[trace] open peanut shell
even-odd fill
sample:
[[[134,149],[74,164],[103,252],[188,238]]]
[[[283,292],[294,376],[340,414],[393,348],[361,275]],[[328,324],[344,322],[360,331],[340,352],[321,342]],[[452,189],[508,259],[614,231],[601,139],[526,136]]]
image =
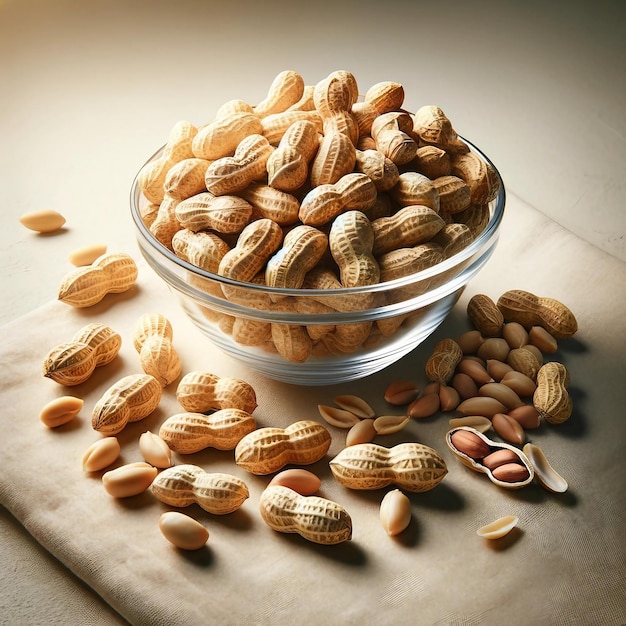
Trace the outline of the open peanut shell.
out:
[[[471,469],[478,472],[485,473],[491,481],[498,486],[508,489],[518,489],[524,487],[533,481],[535,473],[532,465],[526,455],[519,449],[512,445],[506,443],[490,440],[486,435],[471,427],[462,426],[454,428],[447,432],[445,439],[448,446],[458,459],[465,465]],[[519,458],[519,463],[526,468],[528,475],[524,480],[513,482],[498,479],[489,468],[482,464],[480,459],[475,459],[456,448],[452,442],[452,435],[459,430],[465,430],[475,435],[485,442],[489,447],[490,453],[505,449],[512,451]]]

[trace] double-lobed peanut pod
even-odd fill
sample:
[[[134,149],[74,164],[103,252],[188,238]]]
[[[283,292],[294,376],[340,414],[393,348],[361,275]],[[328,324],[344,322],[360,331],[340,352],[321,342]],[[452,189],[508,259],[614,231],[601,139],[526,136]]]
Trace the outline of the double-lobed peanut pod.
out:
[[[518,322],[528,330],[537,325],[542,327],[546,330],[556,339],[560,339],[572,336],[578,329],[577,321],[571,310],[562,303],[554,298],[540,297],[523,290],[509,290],[501,295],[497,302],[498,307],[507,321]]]
[[[504,317],[501,311],[493,300],[488,296],[484,294],[474,294],[467,303],[467,314],[470,320],[483,337],[498,337],[503,330],[504,324]],[[514,347],[522,347],[521,345]]]
[[[268,176],[268,184],[276,189],[288,192],[298,189],[306,182],[309,174],[309,166],[319,149],[319,133],[314,123],[309,120],[298,120],[289,127],[281,139],[277,148],[269,157],[266,163],[266,168]]]
[[[232,408],[225,408],[208,415],[202,413],[186,412],[176,414],[169,417],[162,423],[159,432],[159,437],[165,441],[171,450],[180,454],[192,454],[210,447],[220,450],[233,450],[244,436],[256,429],[255,419],[248,413],[240,409]]]
[[[432,489],[440,483],[448,472],[445,462],[436,450],[426,445],[414,442],[405,442],[389,448],[373,443],[356,444],[345,448],[330,461],[330,467],[334,476],[339,483],[351,489],[364,490],[373,490],[392,485],[409,492],[424,492]]]
[[[233,156],[226,156],[212,162],[206,169],[205,180],[206,189],[217,196],[234,194],[244,189],[253,182],[261,180],[265,177],[267,160],[275,148],[268,142],[267,138],[260,134],[253,134],[246,137],[238,144]]]
[[[182,201],[166,193],[158,208],[156,214],[150,224],[149,229],[153,236],[163,245],[169,249],[172,249],[172,239],[181,227],[176,216],[176,207]]]
[[[411,116],[405,112],[394,111],[381,114],[372,123],[370,133],[375,142],[376,149],[397,165],[405,165],[411,162],[416,156],[418,145],[411,135],[413,124]]]
[[[288,110],[283,112],[268,115],[261,120],[261,132],[267,139],[271,145],[277,146],[291,125],[300,121],[308,121],[314,124],[318,133],[323,133],[323,123],[320,114],[314,110]]]
[[[252,205],[253,211],[253,219],[260,219],[265,218],[273,221],[280,226],[290,226],[295,224],[298,220],[298,214],[300,206],[300,202],[294,195],[263,183],[253,183],[238,194]]]
[[[350,210],[336,217],[331,227],[328,239],[331,254],[339,269],[341,285],[345,287],[353,287],[376,284],[380,281],[380,269],[372,251],[374,243],[374,232],[370,221],[363,212],[356,210]]]
[[[313,495],[304,496],[289,488],[281,485],[271,485],[264,489],[261,495],[259,508],[261,516],[265,522],[272,530],[283,533],[297,533],[305,539],[318,544],[331,545],[340,543],[352,539],[352,521],[350,516],[342,506],[328,499]]]
[[[304,281],[306,274],[318,264],[328,249],[329,241],[327,235],[315,227],[304,225],[299,225],[285,235],[282,247],[268,260],[265,272],[265,281],[268,286],[284,288],[300,288]]]
[[[319,143],[317,151],[310,167],[309,180],[312,187],[328,184],[335,184],[344,176],[353,171],[356,163],[356,150],[350,138],[344,133],[337,131],[331,131],[324,134]]]
[[[389,191],[396,183],[399,176],[399,172],[398,168],[394,162],[382,153],[377,150],[368,149],[370,150],[357,150],[355,164],[356,170],[365,174],[371,179],[379,192]]]
[[[182,201],[199,193],[206,189],[205,182],[205,177],[207,169],[212,162],[204,159],[192,157],[180,161],[174,164],[167,172],[164,183],[164,197],[169,197],[178,201]]]
[[[172,328],[169,320],[159,313],[149,313],[141,316],[136,325],[133,337],[134,348],[139,352],[141,366],[145,373],[154,376],[164,388],[170,384],[180,375],[182,368],[180,358],[172,343]]]
[[[317,462],[327,453],[331,443],[331,434],[321,423],[311,420],[302,420],[293,423],[284,429],[276,427],[266,427],[255,430],[245,436],[240,440],[235,449],[235,460],[236,464],[252,474],[264,475],[276,472],[288,464],[307,465]]]
[[[432,180],[418,172],[408,171],[400,174],[397,183],[391,191],[391,195],[394,201],[403,207],[413,205],[421,205],[426,206],[439,213],[440,205],[439,194]]]
[[[210,123],[199,129],[192,142],[192,149],[195,156],[199,158],[214,161],[218,160],[231,154],[235,151],[240,142],[250,135],[262,133],[263,129],[260,118],[252,112],[242,111],[225,112]]]
[[[391,251],[410,247],[430,241],[445,225],[444,221],[436,211],[424,205],[409,205],[399,210],[391,216],[375,219],[371,223],[374,234],[373,254],[377,257]]]
[[[325,135],[336,131],[347,136],[353,145],[357,142],[359,135],[359,125],[352,113],[352,108],[358,97],[358,85],[353,74],[343,70],[333,72],[314,86],[313,99],[315,107],[323,120]]]
[[[518,489],[530,484],[534,478],[534,468],[524,453],[518,448],[509,444],[491,440],[483,433],[474,428],[467,426],[460,426],[450,430],[446,435],[446,443],[459,461],[472,470],[486,474],[495,485],[508,489]]]
[[[77,268],[69,273],[62,279],[58,292],[58,300],[77,308],[83,308],[92,306],[98,303],[109,293],[121,293],[130,289],[134,284],[138,274],[138,270],[134,260],[126,253],[113,253],[101,256],[90,265]]]
[[[461,179],[469,186],[470,192],[470,205],[475,206],[485,205],[493,200],[499,192],[500,186],[500,180],[494,168],[485,160],[480,157],[475,153],[468,151],[464,153],[458,153],[452,154],[451,165],[451,174]]]
[[[177,256],[201,269],[214,273],[217,273],[220,261],[223,257],[230,249],[229,245],[215,233],[202,231],[198,232],[194,232],[186,228],[182,228],[175,233],[171,241],[172,247]]]
[[[202,413],[230,408],[240,409],[251,414],[257,407],[256,393],[250,384],[240,379],[232,377],[220,377],[210,372],[202,371],[192,371],[184,375],[179,382],[176,392],[177,400],[185,411]]]
[[[469,148],[458,136],[449,119],[440,107],[433,105],[424,105],[417,110],[413,116],[413,133],[419,137],[420,145],[433,145],[445,150],[452,154],[463,154],[468,152]]]
[[[425,369],[428,379],[432,381],[444,384],[450,382],[458,365],[464,356],[461,348],[457,342],[451,339],[441,339],[435,346],[426,363]]]
[[[273,114],[282,112],[299,102],[304,92],[304,81],[302,77],[298,72],[291,70],[286,70],[281,72],[275,77],[270,86],[266,97],[253,108],[254,113],[260,118]]]
[[[438,176],[433,180],[433,184],[438,193],[439,201],[439,209],[442,214],[453,215],[461,212],[469,208],[471,203],[471,190],[469,186],[465,181],[458,177],[453,175]]]
[[[162,387],[158,380],[149,374],[132,374],[122,378],[108,388],[96,403],[92,412],[92,428],[104,435],[114,435],[122,431],[128,423],[142,420],[153,412],[161,401]]]
[[[199,129],[186,120],[181,120],[171,128],[167,143],[161,156],[143,167],[138,176],[137,180],[138,186],[149,201],[158,205],[163,201],[165,181],[169,171],[176,163],[195,156],[192,150],[192,142]]]
[[[403,86],[399,83],[392,81],[381,81],[371,86],[364,95],[364,102],[368,103],[375,107],[376,111],[381,114],[391,111],[396,111],[400,110],[404,101],[405,94]]]
[[[79,385],[89,379],[96,367],[107,365],[115,359],[119,352],[122,342],[121,336],[107,325],[99,323],[91,323],[78,330],[70,342],[61,344],[52,349],[44,359],[43,368],[43,375],[58,383],[67,386]]]
[[[299,218],[305,224],[313,226],[319,226],[329,223],[342,213],[351,210],[365,211],[375,203],[377,196],[377,191],[375,185],[367,175],[358,172],[354,172],[342,176],[335,184],[321,184],[311,190],[302,200],[299,212]]]
[[[249,222],[252,216],[253,208],[251,204],[239,196],[229,195],[216,196],[210,192],[203,191],[180,202],[175,209],[176,218],[182,227],[194,232],[212,230],[224,234],[235,234],[240,232]]]
[[[573,410],[572,400],[567,390],[570,381],[569,372],[563,364],[556,362],[548,362],[541,367],[537,374],[537,387],[533,394],[533,404],[543,419],[552,424],[561,424],[570,418]]]
[[[182,464],[165,469],[154,479],[150,488],[152,493],[160,502],[176,507],[186,507],[196,503],[204,510],[212,514],[219,515],[229,514],[239,509],[249,496],[249,491],[245,482],[233,475],[219,472],[211,473],[204,471],[201,467],[190,464]]]
[[[283,232],[279,225],[270,219],[264,218],[252,222],[244,228],[238,238],[236,246],[224,255],[219,264],[218,273],[228,278],[244,282],[251,282],[263,267],[267,261],[279,248],[283,239]]]

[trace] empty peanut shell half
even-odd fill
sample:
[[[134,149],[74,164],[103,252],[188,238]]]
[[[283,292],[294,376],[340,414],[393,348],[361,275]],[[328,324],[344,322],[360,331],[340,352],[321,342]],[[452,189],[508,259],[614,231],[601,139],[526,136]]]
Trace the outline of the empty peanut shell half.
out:
[[[497,539],[502,537],[509,533],[518,523],[519,519],[518,517],[510,515],[496,519],[495,521],[483,526],[476,531],[478,535],[487,539]]]
[[[350,412],[360,418],[372,418],[375,416],[375,412],[369,404],[363,399],[354,395],[341,395],[334,398],[334,402],[341,408]]]
[[[562,493],[568,490],[568,482],[551,466],[542,450],[536,444],[528,443],[522,448],[533,467],[535,472],[535,476],[540,484],[546,489],[552,492]]]

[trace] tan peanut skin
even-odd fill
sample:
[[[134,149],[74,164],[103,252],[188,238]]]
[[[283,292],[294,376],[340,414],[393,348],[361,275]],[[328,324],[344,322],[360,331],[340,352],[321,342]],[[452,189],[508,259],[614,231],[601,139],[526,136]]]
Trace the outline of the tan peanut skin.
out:
[[[248,486],[238,477],[224,473],[207,473],[201,467],[191,464],[182,464],[165,469],[152,481],[151,490],[152,494],[160,501],[166,504],[177,507],[186,507],[196,503],[204,510],[215,515],[224,515],[238,510],[249,496]]]
[[[230,408],[225,408],[208,415],[190,412],[178,413],[167,418],[161,425],[159,435],[173,451],[182,454],[191,454],[210,447],[220,450],[232,450],[245,435],[256,429],[256,421],[250,414],[240,409]]]
[[[393,485],[410,492],[423,492],[433,489],[448,474],[445,462],[438,452],[428,446],[413,442],[407,442],[388,448],[372,443],[358,444],[345,448],[330,461],[331,470],[338,482],[351,489],[366,490],[380,489],[389,485]]]
[[[446,435],[446,443],[459,461],[467,467],[475,471],[486,474],[490,481],[500,487],[507,489],[518,489],[529,485],[533,480],[535,475],[534,468],[524,453],[517,447],[507,443],[497,442],[490,439],[483,433],[474,428],[467,426],[460,426],[450,430]],[[488,457],[497,452],[502,454],[502,450],[515,456],[517,466],[514,473],[509,468],[501,470],[494,475],[492,469],[482,462],[483,458]],[[485,445],[479,454],[479,458],[474,458],[468,454],[469,449],[457,448],[454,443],[458,433],[464,431],[474,438],[482,441]],[[486,450],[490,450],[488,455],[482,455]]]
[[[331,436],[329,432],[321,423],[310,420],[301,420],[292,424],[286,428],[267,427],[258,429],[243,437],[235,449],[235,462],[248,472],[259,475],[269,474],[278,471],[288,464],[307,465],[317,462],[327,453],[331,442]]]
[[[160,402],[162,390],[161,384],[153,376],[146,374],[136,374],[123,377],[106,390],[93,408],[92,417],[92,428],[104,435],[114,435],[122,431],[129,422],[139,421],[152,413]]]
[[[71,421],[75,418],[83,407],[84,401],[80,398],[72,396],[61,396],[47,403],[42,409],[40,413],[40,420],[49,428],[55,428]]]
[[[304,496],[289,488],[279,485],[267,486],[260,498],[260,513],[266,524],[273,530],[284,533],[296,533],[311,542],[327,545],[333,545],[352,539],[352,521],[346,510],[340,505],[327,499],[313,495],[309,496]]]
[[[102,482],[105,489],[110,495],[116,498],[123,498],[130,497],[141,494],[149,488],[157,474],[158,469],[145,462],[136,462],[127,464],[105,472],[102,477]]]

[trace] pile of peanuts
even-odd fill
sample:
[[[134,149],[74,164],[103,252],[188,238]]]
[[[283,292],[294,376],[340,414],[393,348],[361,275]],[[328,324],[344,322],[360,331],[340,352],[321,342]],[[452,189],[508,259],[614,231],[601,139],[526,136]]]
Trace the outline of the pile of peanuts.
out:
[[[352,518],[340,504],[315,495],[322,483],[315,474],[302,468],[283,469],[288,465],[306,466],[324,459],[333,439],[327,427],[314,420],[299,420],[284,428],[258,426],[252,414],[257,407],[256,392],[247,382],[202,371],[182,372],[181,360],[173,344],[172,324],[160,313],[148,313],[138,318],[132,338],[143,372],[123,376],[107,388],[92,408],[91,427],[103,436],[82,453],[82,469],[89,474],[100,473],[103,487],[114,498],[132,497],[149,490],[156,499],[166,505],[181,508],[195,504],[212,515],[226,515],[238,510],[251,494],[244,480],[231,473],[209,472],[191,463],[176,464],[173,454],[190,455],[210,447],[221,450],[234,450],[234,464],[248,473],[263,476],[273,475],[260,497],[260,515],[270,528],[280,532],[296,532],[309,541],[324,544],[340,543],[352,537]],[[388,491],[381,501],[381,525],[390,536],[402,532],[411,521],[411,504],[402,491],[420,492],[432,489],[448,474],[445,462],[433,448],[411,441],[389,449],[375,444],[353,442],[329,463],[336,480],[349,489],[380,489],[389,485],[401,488]],[[64,386],[78,386],[87,381],[97,366],[104,368],[116,359],[122,343],[121,336],[106,324],[92,323],[79,330],[71,341],[54,347],[44,358],[43,375]],[[137,443],[143,459],[116,466],[122,448],[117,437],[130,423],[140,421],[152,414],[160,403],[163,389],[177,380],[176,397],[183,410],[162,420],[158,433],[142,432]],[[159,527],[164,537],[179,549],[200,549],[210,537],[205,526],[193,517],[177,511],[167,511],[159,517]],[[42,408],[40,419],[48,428],[57,428],[72,421],[83,409],[83,399],[70,395],[57,398]],[[370,414],[372,408],[355,396],[344,396],[344,406]],[[402,425],[383,417],[377,424],[380,433],[397,432]]]
[[[355,395],[336,396],[334,406],[318,405],[320,415],[329,426],[347,430],[344,448],[328,462],[333,476],[341,485],[354,490],[379,490],[390,487],[380,500],[380,523],[389,536],[403,532],[411,522],[411,501],[405,494],[433,490],[449,472],[444,460],[434,448],[410,440],[388,448],[373,441],[376,436],[400,432],[414,418],[422,418],[443,411],[457,411],[445,442],[463,464],[486,475],[495,485],[513,490],[527,485],[537,477],[543,486],[553,491],[564,491],[568,484],[554,471],[537,445],[526,443],[525,430],[538,427],[542,418],[553,424],[565,421],[573,410],[566,386],[569,380],[563,365],[552,360],[544,364],[538,343],[546,353],[556,353],[556,341],[574,334],[578,326],[572,313],[560,302],[518,290],[503,293],[497,303],[479,293],[468,302],[468,315],[476,327],[457,338],[440,340],[426,362],[426,374],[431,381],[421,395],[417,385],[404,380],[392,383],[383,395],[391,406],[407,405],[406,415],[377,415],[366,401]],[[299,420],[284,428],[258,426],[252,414],[257,407],[256,392],[247,382],[202,371],[182,372],[181,360],[174,347],[172,326],[162,314],[150,313],[138,318],[132,339],[143,372],[122,377],[111,385],[93,406],[91,427],[104,436],[83,452],[82,465],[87,473],[102,472],[102,487],[114,498],[132,497],[148,490],[164,505],[181,508],[195,504],[212,515],[227,515],[239,509],[251,494],[245,481],[232,473],[208,472],[193,463],[175,464],[173,454],[191,455],[205,449],[233,450],[235,465],[247,473],[271,477],[259,500],[259,513],[268,526],[278,532],[295,532],[311,542],[337,544],[352,538],[352,518],[341,505],[316,495],[322,482],[312,471],[285,466],[308,466],[325,458],[333,437],[325,425],[315,420]],[[44,375],[67,387],[85,382],[97,366],[105,367],[116,358],[122,338],[106,325],[91,323],[76,333],[72,341],[53,348],[44,360]],[[144,460],[114,467],[122,451],[117,436],[129,424],[151,415],[160,403],[162,389],[177,380],[176,396],[183,410],[162,420],[158,433],[144,432],[137,443]],[[169,510],[159,517],[159,528],[166,539],[181,549],[200,549],[209,538],[206,527],[191,516]],[[72,421],[84,406],[81,399],[66,395],[47,404],[40,418],[51,429]],[[511,529],[509,520],[489,532],[493,538]],[[490,440],[484,433],[491,427],[503,441]],[[515,351],[527,351],[527,358],[511,358]]]
[[[402,109],[404,90],[401,84],[387,80],[371,86],[360,101],[356,78],[348,71],[335,71],[314,85],[306,85],[298,72],[287,70],[276,76],[264,101],[254,106],[242,100],[227,101],[208,124],[197,127],[184,120],[173,126],[162,154],[144,165],[136,181],[146,203],[139,208],[144,222],[156,239],[184,260],[204,270],[238,281],[289,289],[327,289],[367,286],[408,276],[447,260],[471,243],[490,220],[490,206],[501,186],[496,171],[461,140],[440,107],[425,105],[412,114]],[[372,322],[341,325],[291,325],[240,318],[203,308],[203,313],[241,345],[261,347],[292,362],[305,362],[309,357],[351,353],[366,343],[394,334],[410,315]],[[314,314],[379,307],[407,297],[405,292],[360,294],[359,298],[288,298],[276,302],[259,295],[258,302],[250,303],[251,293],[205,281],[194,281],[198,288],[220,297],[265,311],[281,307],[287,312]],[[435,285],[431,284],[414,286],[415,295]]]

